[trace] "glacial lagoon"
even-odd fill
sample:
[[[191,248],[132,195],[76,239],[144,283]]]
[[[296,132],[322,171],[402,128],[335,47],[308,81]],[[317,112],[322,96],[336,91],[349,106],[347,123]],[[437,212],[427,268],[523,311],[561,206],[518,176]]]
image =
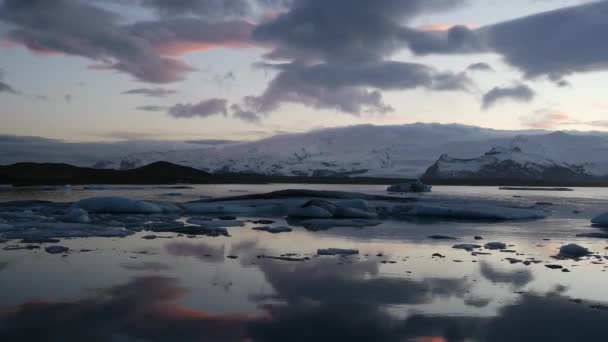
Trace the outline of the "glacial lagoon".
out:
[[[6,341],[355,341],[579,341],[608,339],[608,331],[604,325],[608,318],[608,239],[599,237],[607,231],[591,225],[591,219],[608,210],[608,188],[574,188],[569,192],[501,190],[496,187],[434,187],[430,194],[388,194],[383,186],[269,184],[265,185],[198,185],[190,187],[145,186],[95,186],[7,188],[0,190],[0,218],[0,335]],[[370,195],[364,200],[374,211],[386,213],[374,218],[358,218],[370,224],[356,225],[357,220],[344,218],[328,223],[307,225],[305,220],[286,217],[294,211],[267,210],[273,205],[309,202],[311,198],[251,199],[216,203],[217,198],[267,193],[287,189],[307,189]],[[88,209],[89,223],[64,222],[68,211],[81,199],[111,197],[175,205],[180,210],[157,213],[108,213]],[[420,206],[449,208],[451,214],[465,208],[539,215],[516,219],[423,214]],[[557,257],[562,246],[573,243],[588,249],[589,255],[578,258]],[[180,232],[181,227],[206,227],[223,228],[227,234],[198,234],[195,229]],[[291,228],[277,233],[256,229],[264,226]],[[76,237],[91,226],[99,227],[98,233]],[[330,255],[320,252],[327,249],[357,251]],[[396,199],[384,203],[372,196],[391,196]],[[208,209],[212,203],[227,210],[221,213]],[[311,199],[336,204],[346,199]],[[459,245],[474,245],[468,249],[453,248]],[[187,208],[197,202],[197,213]]]

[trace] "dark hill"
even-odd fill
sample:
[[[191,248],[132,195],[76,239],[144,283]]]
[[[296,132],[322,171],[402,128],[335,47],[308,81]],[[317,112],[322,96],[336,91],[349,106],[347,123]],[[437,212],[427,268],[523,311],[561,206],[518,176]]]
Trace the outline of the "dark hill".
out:
[[[291,183],[330,184],[392,184],[398,182],[410,181],[405,179],[364,178],[350,177],[302,177],[270,176],[234,173],[228,174],[212,174],[193,168],[165,162],[156,162],[139,168],[126,170],[99,169],[78,167],[67,164],[33,163],[19,163],[0,167],[0,184],[11,184],[16,186],[37,185],[91,184],[231,184]]]

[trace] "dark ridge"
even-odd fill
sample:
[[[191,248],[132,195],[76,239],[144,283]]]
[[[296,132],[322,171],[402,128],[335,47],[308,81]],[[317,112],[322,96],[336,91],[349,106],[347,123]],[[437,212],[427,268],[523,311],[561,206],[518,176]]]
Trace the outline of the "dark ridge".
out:
[[[78,167],[67,164],[39,163],[19,163],[0,167],[0,184],[11,184],[15,186],[41,185],[90,184],[136,184],[140,185],[149,184],[255,184],[278,183],[313,184],[370,184],[383,185],[411,181],[407,179],[396,179],[361,177],[317,177],[295,176],[268,176],[255,174],[235,173],[212,174],[193,168],[165,162],[156,162],[139,168],[127,170],[101,169]]]

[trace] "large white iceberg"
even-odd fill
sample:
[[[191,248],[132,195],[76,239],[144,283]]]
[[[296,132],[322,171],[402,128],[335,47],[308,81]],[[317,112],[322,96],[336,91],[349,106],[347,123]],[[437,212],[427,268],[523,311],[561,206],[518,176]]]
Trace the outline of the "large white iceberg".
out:
[[[591,221],[591,223],[596,226],[604,227],[608,227],[608,212],[607,212],[594,217]]]

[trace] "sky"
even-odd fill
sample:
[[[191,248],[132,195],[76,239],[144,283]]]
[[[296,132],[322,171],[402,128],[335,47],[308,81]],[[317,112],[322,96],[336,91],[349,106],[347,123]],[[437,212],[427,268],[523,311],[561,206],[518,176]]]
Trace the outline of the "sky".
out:
[[[560,0],[109,0],[0,0],[0,135],[34,137],[79,142],[138,140],[252,140],[283,133],[361,124],[391,125],[418,122],[456,123],[501,129],[608,130],[606,86],[608,79],[608,1]]]

